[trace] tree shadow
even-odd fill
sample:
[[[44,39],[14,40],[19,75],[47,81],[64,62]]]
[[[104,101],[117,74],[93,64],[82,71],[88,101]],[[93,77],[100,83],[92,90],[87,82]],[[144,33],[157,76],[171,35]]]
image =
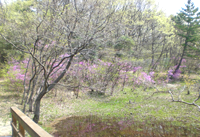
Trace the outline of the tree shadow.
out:
[[[114,137],[118,136],[129,137],[133,136],[142,137],[178,137],[176,136],[186,137],[192,135],[192,136],[196,136],[200,135],[200,133],[196,132],[192,132],[196,130],[193,130],[182,127],[174,126],[171,125],[169,121],[167,122],[163,122],[165,121],[160,122],[154,121],[147,124],[147,122],[136,122],[132,120],[134,119],[130,119],[122,118],[124,119],[115,118],[107,119],[95,116],[96,115],[91,115],[87,116],[79,116],[63,117],[56,120],[49,125],[53,129],[51,134],[55,137],[92,137]],[[194,129],[196,128],[192,127],[190,128]]]

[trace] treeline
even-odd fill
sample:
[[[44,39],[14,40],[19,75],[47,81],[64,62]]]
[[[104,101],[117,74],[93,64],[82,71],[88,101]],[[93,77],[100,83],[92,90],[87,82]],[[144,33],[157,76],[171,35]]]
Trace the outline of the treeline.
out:
[[[158,10],[158,8],[153,1],[149,0],[137,0],[133,1],[121,1],[113,2],[110,9],[109,9],[113,16],[108,20],[111,20],[113,24],[110,26],[105,26],[112,30],[112,37],[110,41],[105,44],[100,41],[95,41],[90,45],[98,45],[88,53],[88,51],[82,54],[85,55],[85,59],[89,59],[100,58],[104,56],[116,56],[121,58],[134,60],[137,63],[139,59],[148,69],[159,70],[167,69],[173,65],[177,65],[180,60],[182,53],[183,48],[182,44],[184,43],[185,38],[177,34],[180,30],[175,27],[176,22],[173,20],[174,16],[167,17],[164,12]],[[35,1],[27,0],[25,1],[19,1],[13,2],[7,5],[6,8],[2,8],[1,13],[3,22],[7,21],[6,25],[1,25],[2,29],[1,29],[5,36],[7,36],[7,39],[14,39],[15,44],[22,39],[22,34],[26,37],[32,33],[30,32],[35,32],[36,27],[34,21],[39,22],[40,17],[35,17],[39,14],[43,15],[38,10],[36,6],[41,1]],[[6,59],[15,53],[18,57],[21,53],[16,54],[16,49],[13,53],[13,47],[9,44],[1,37],[1,41],[0,45],[1,51],[1,62],[5,64]],[[76,4],[77,7],[85,8],[83,1],[76,1],[75,3],[72,1],[67,1],[65,2],[59,2],[59,8],[63,7],[62,8],[70,3]],[[81,34],[83,30],[81,28],[77,28],[77,32],[73,32],[73,44],[77,44],[75,38],[79,38],[78,37],[77,33]],[[199,57],[193,58],[188,60],[195,60],[193,65],[191,64],[188,66],[194,66],[193,69],[197,69],[198,67],[196,61]],[[59,16],[53,8],[47,12],[53,16]],[[52,25],[48,23],[44,26],[39,27],[43,29],[48,29],[46,26]],[[199,47],[197,42],[191,46],[195,46]],[[55,2],[54,9],[58,8],[56,4],[57,1]],[[34,43],[30,38],[29,43]],[[101,3],[102,5],[107,2],[102,1]],[[97,16],[99,16],[99,13],[93,13]],[[65,22],[72,25],[73,22]],[[70,9],[69,5],[64,7],[66,7]],[[105,52],[110,49],[112,51]],[[188,59],[188,55],[184,57]],[[1,5],[4,7],[6,5]],[[93,23],[96,21],[94,19]],[[88,29],[93,29],[92,27]],[[42,5],[40,8],[42,9]],[[62,28],[63,30],[66,28]]]

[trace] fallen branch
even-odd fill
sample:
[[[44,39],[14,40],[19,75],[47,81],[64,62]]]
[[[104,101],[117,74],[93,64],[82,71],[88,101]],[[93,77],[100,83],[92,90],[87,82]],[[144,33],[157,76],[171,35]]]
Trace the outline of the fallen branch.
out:
[[[154,94],[161,93],[168,93],[168,91],[160,91],[156,88],[158,87],[153,86],[155,87],[157,91],[153,93],[152,94],[152,95],[146,98],[145,99],[145,100],[151,98]]]
[[[198,92],[199,92],[199,96],[192,102],[194,103],[189,103],[185,101],[180,100],[180,97],[178,100],[174,100],[172,92],[170,90],[169,92],[172,98],[172,102],[179,102],[189,105],[193,105],[198,107],[200,112],[200,106],[195,103],[198,99],[199,101],[200,95],[200,86]]]

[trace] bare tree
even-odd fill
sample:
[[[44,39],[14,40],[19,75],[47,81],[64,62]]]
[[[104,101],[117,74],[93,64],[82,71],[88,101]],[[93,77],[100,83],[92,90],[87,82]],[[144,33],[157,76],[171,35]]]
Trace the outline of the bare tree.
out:
[[[0,34],[3,38],[17,49],[27,54],[31,57],[27,68],[30,76],[27,88],[24,91],[24,107],[23,111],[25,112],[26,104],[29,103],[29,110],[32,111],[32,106],[34,103],[34,116],[33,120],[38,124],[40,113],[40,106],[41,100],[44,96],[46,94],[52,90],[59,81],[63,78],[70,67],[76,55],[87,50],[92,50],[95,46],[104,44],[111,38],[113,30],[115,30],[114,25],[112,25],[118,21],[111,17],[115,15],[117,9],[111,0],[106,1],[100,0],[88,0],[86,1],[80,0],[64,2],[61,0],[56,0],[48,1],[44,0],[35,2],[32,13],[21,13],[23,22],[12,22],[8,18],[4,24],[9,25],[10,31],[16,34],[11,37],[8,36],[3,33]]]

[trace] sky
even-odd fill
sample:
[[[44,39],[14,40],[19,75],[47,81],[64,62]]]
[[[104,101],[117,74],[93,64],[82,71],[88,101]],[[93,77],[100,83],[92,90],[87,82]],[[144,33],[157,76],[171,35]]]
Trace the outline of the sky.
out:
[[[159,9],[162,9],[166,14],[168,16],[172,14],[174,15],[179,12],[182,8],[182,7],[185,8],[185,4],[187,3],[187,0],[154,0],[157,2],[155,3],[159,5]],[[194,3],[195,7],[199,7],[199,12],[200,10],[200,0],[190,0]]]

